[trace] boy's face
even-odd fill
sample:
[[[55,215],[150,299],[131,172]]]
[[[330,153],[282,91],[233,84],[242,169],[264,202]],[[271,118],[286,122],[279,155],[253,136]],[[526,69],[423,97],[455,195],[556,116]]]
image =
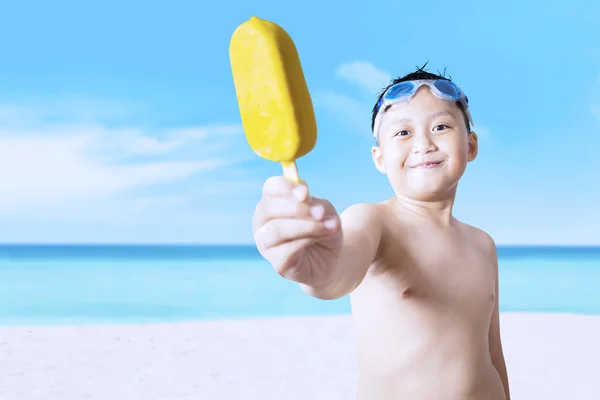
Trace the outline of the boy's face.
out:
[[[374,146],[372,150],[373,159],[378,170],[386,174],[397,195],[420,201],[432,201],[444,199],[449,195],[453,195],[459,180],[466,169],[466,164],[476,158],[478,148],[477,137],[474,132],[468,133],[463,114],[457,105],[441,100],[432,94],[428,87],[422,86],[409,102],[395,105],[388,109],[383,116],[378,136],[379,146]]]

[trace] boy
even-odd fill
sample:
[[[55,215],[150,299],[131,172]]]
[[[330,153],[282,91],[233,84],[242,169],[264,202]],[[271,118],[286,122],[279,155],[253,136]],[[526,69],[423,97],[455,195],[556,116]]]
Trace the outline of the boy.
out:
[[[498,292],[498,268],[495,244],[485,232],[456,220],[451,214],[458,184],[468,162],[476,158],[478,150],[477,136],[470,128],[472,124],[467,98],[450,79],[420,70],[393,81],[380,96],[374,108],[371,125],[376,142],[371,151],[375,167],[386,175],[395,193],[393,198],[378,204],[358,204],[350,207],[339,216],[329,201],[309,196],[307,187],[294,184],[281,177],[267,179],[253,219],[255,241],[260,252],[283,277],[297,282],[306,293],[318,299],[337,299],[349,293],[356,330],[360,375],[356,400],[463,400],[467,399],[510,400],[509,388],[499,329]]]

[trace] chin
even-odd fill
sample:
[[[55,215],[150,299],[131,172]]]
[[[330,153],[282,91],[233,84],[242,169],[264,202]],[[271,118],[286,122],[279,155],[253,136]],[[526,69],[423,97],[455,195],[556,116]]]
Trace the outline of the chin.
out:
[[[392,176],[388,176],[389,180],[396,194],[406,198],[418,201],[436,201],[446,199],[454,196],[458,180],[453,177],[445,175],[415,176],[410,177]]]

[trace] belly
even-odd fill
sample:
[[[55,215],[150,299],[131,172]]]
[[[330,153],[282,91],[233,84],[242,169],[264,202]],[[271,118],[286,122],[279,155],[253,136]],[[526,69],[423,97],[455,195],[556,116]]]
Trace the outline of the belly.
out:
[[[361,400],[399,400],[408,399],[431,400],[506,400],[502,383],[497,373],[490,368],[486,378],[484,370],[479,372],[480,378],[476,383],[465,385],[461,382],[452,382],[447,379],[438,380],[421,375],[417,377],[400,379],[396,382],[379,379],[373,376],[360,375],[356,399]],[[447,378],[454,377],[457,373],[448,373]]]
[[[481,311],[457,307],[438,301],[434,297],[412,298],[401,298],[386,291],[379,290],[368,293],[358,293],[352,297],[353,316],[355,323],[360,372],[357,400],[440,399],[448,400],[459,399],[505,400],[502,383],[491,361],[488,344],[489,314],[488,306],[482,306]]]
[[[359,334],[358,350],[360,371],[357,400],[376,399],[387,400],[409,399],[432,400],[436,399],[453,400],[479,399],[492,400],[504,400],[504,392],[501,380],[492,363],[484,343],[470,342],[467,334],[462,338],[458,332],[454,331],[436,339],[434,335],[422,334],[418,336],[406,335],[397,336],[395,340],[388,337],[384,338],[380,335],[372,341]]]

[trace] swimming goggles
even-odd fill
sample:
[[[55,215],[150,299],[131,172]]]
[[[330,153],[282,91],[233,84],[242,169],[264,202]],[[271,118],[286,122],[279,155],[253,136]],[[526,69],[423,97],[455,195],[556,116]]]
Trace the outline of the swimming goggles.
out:
[[[388,107],[397,104],[405,102],[411,99],[420,87],[424,85],[428,86],[433,94],[441,100],[452,102],[460,102],[466,115],[471,125],[474,125],[468,106],[468,98],[457,85],[450,81],[439,79],[437,80],[416,80],[400,82],[388,88],[380,99],[377,104],[377,113],[374,124],[373,136],[377,137],[383,114]]]

